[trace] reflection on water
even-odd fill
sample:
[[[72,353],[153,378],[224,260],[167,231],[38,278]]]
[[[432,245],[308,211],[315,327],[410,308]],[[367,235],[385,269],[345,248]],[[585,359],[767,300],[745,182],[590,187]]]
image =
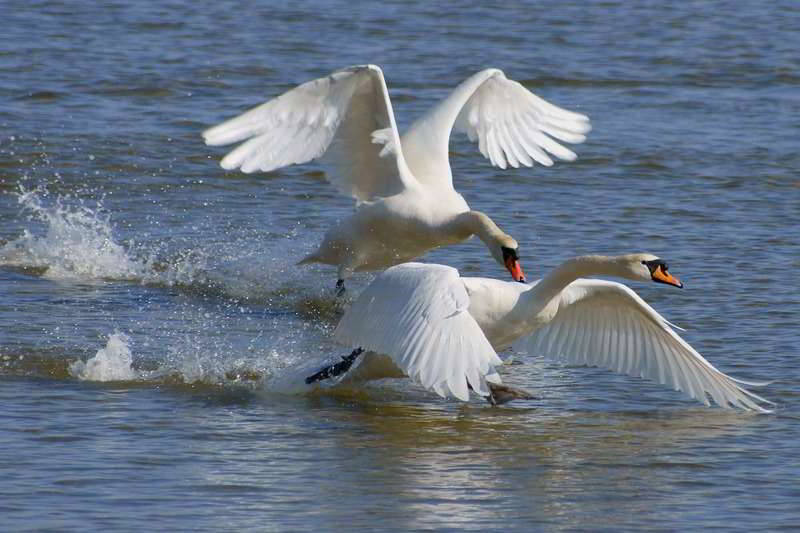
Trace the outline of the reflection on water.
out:
[[[291,494],[269,494],[262,511],[276,514],[300,500],[312,504],[318,513],[328,516],[332,525],[374,526],[386,523],[398,528],[465,527],[478,523],[499,525],[511,517],[529,524],[557,523],[569,528],[624,527],[649,519],[664,521],[658,514],[671,507],[692,507],[675,488],[685,484],[689,492],[715,486],[716,482],[683,480],[724,469],[730,442],[751,438],[759,427],[759,418],[703,409],[609,413],[583,412],[561,413],[537,409],[499,409],[399,403],[392,400],[336,396],[277,403],[291,413],[302,411],[305,426],[294,421],[265,431],[263,421],[236,419],[229,429],[240,435],[257,434],[266,463],[243,470],[206,472],[206,482],[231,487],[250,487],[254,478],[293,477],[299,481]],[[721,451],[718,461],[698,460],[692,449],[705,445]],[[209,453],[220,443],[210,439],[197,443]],[[290,436],[309,445],[286,448],[285,439]],[[319,464],[336,465],[328,476]]]

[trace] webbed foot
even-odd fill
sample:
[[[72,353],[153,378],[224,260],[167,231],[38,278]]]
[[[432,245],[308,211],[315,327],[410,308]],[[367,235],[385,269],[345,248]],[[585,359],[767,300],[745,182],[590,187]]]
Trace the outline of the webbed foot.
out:
[[[488,383],[490,391],[490,395],[485,397],[488,402],[493,406],[505,404],[515,399],[522,399],[526,400],[539,399],[531,393],[525,390],[504,385],[492,383]]]
[[[329,366],[325,367],[316,373],[306,378],[304,383],[309,384],[338,376],[348,371],[358,356],[365,351],[364,349],[359,347],[351,352],[351,354],[347,356],[342,356],[342,361]]]
[[[336,284],[335,295],[337,298],[342,297],[345,292],[344,279],[339,279]]]

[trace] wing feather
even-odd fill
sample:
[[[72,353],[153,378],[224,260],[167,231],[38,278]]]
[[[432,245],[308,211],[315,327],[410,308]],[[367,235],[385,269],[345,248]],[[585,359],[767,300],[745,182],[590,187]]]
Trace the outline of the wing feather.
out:
[[[612,329],[609,323],[610,318],[606,315],[598,315],[597,320],[599,324],[601,336],[601,341],[599,345],[599,349],[602,354],[604,354],[603,361],[603,366],[607,365],[617,372],[620,365],[620,358],[613,358],[612,354],[616,352],[612,345]]]
[[[362,201],[398,193],[412,184],[413,179],[404,161],[391,104],[382,71],[375,64],[347,68],[301,85],[238,116],[205,131],[203,135],[207,144],[216,146],[245,141],[222,159],[221,166],[227,170],[239,168],[245,173],[271,171],[288,165],[304,163],[322,157],[329,167],[326,177],[341,192]]]
[[[621,329],[627,333],[630,333],[630,339],[627,346],[628,351],[624,353],[628,361],[626,367],[625,373],[629,375],[635,375],[637,366],[637,361],[636,354],[641,352],[637,349],[642,343],[641,339],[642,331],[634,327],[634,319],[630,316],[624,316],[623,320],[623,324],[627,326],[627,329]]]
[[[497,129],[493,129],[486,134],[487,141],[487,145],[489,149],[490,160],[494,166],[500,167],[502,169],[506,169],[507,165],[506,160],[501,149],[501,144],[497,139],[499,132]]]
[[[520,163],[527,167],[533,166],[534,161],[532,158],[524,140],[520,125],[519,120],[515,120],[513,126],[513,137],[515,153]]]
[[[533,132],[536,130],[529,125],[529,126],[521,130],[521,139],[525,146],[527,152],[535,161],[544,166],[553,166],[554,162],[537,143],[534,137]]]
[[[578,143],[583,142],[591,128],[588,117],[557,107],[532,93],[518,82],[508,79],[500,69],[486,69],[475,74],[455,88],[452,93],[412,124],[401,140],[407,164],[418,181],[426,184],[452,186],[452,176],[449,161],[449,140],[452,131],[465,133],[472,142],[477,141],[480,153],[494,165],[504,169],[508,166],[517,167],[521,164],[530,167],[536,162],[546,166],[552,165],[553,161],[547,152],[559,159],[570,161],[575,159],[575,154],[558,142]]]
[[[455,130],[478,136],[487,135],[496,129],[505,129],[520,116],[524,117],[527,128],[523,131],[516,131],[516,136],[525,133],[535,147],[542,149],[561,159],[570,161],[575,159],[575,154],[545,134],[555,133],[560,134],[560,140],[567,142],[582,142],[590,128],[589,121],[586,116],[561,109],[536,96],[516,81],[507,79],[501,71],[496,72],[483,82],[475,91],[466,103],[455,123]],[[474,116],[481,117],[480,121],[461,120],[465,113]],[[506,139],[502,146],[504,150],[508,149],[511,139]],[[474,115],[470,114],[473,107],[483,111]]]
[[[599,367],[652,380],[683,392],[688,396],[709,405],[711,400],[725,408],[737,407],[742,409],[763,412],[768,410],[762,405],[772,403],[744,388],[739,382],[716,369],[673,330],[668,322],[629,288],[619,283],[597,280],[577,280],[562,291],[557,312],[550,322],[521,340],[519,346],[532,353],[548,356],[568,363]]]
[[[388,355],[401,370],[420,385],[444,397],[451,396],[467,402],[469,396],[468,385],[481,395],[489,395],[486,379],[495,373],[494,367],[503,364],[469,312],[469,296],[457,270],[443,265],[405,263],[388,269],[382,273],[367,287],[343,316],[334,333],[334,338],[341,343]]]
[[[513,119],[502,125],[503,134],[505,147],[510,164],[515,168],[519,168],[520,163],[524,165],[526,161],[530,162],[526,166],[531,166],[530,158],[521,145],[519,138],[519,133],[516,129],[516,123]]]

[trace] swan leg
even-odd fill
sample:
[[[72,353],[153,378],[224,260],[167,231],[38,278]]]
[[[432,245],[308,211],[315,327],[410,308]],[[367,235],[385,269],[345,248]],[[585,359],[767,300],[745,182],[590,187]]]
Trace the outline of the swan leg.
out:
[[[354,272],[354,267],[352,266],[352,262],[353,261],[349,260],[343,264],[340,264],[338,268],[338,277],[336,285],[336,297],[340,297],[344,294],[345,290],[344,284],[345,280],[352,276]]]
[[[538,398],[531,393],[522,389],[511,387],[506,385],[502,385],[489,382],[490,395],[485,397],[490,404],[494,406],[505,404],[515,399],[522,399],[529,400]]]
[[[351,352],[351,354],[347,356],[342,356],[342,361],[325,367],[316,373],[306,378],[304,383],[310,384],[341,375],[348,371],[358,356],[364,352],[364,349],[359,347]]]

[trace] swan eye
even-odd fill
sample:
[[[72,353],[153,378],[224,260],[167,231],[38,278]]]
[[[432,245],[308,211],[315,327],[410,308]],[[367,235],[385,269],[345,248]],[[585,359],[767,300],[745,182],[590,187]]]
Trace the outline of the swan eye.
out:
[[[652,273],[661,268],[665,273],[668,269],[668,266],[663,260],[659,259],[655,259],[649,261],[643,259],[642,264],[646,265],[650,271]]]
[[[503,246],[501,248],[504,260],[508,259],[510,257],[511,259],[518,260],[519,258],[517,249],[513,249],[508,247]]]

